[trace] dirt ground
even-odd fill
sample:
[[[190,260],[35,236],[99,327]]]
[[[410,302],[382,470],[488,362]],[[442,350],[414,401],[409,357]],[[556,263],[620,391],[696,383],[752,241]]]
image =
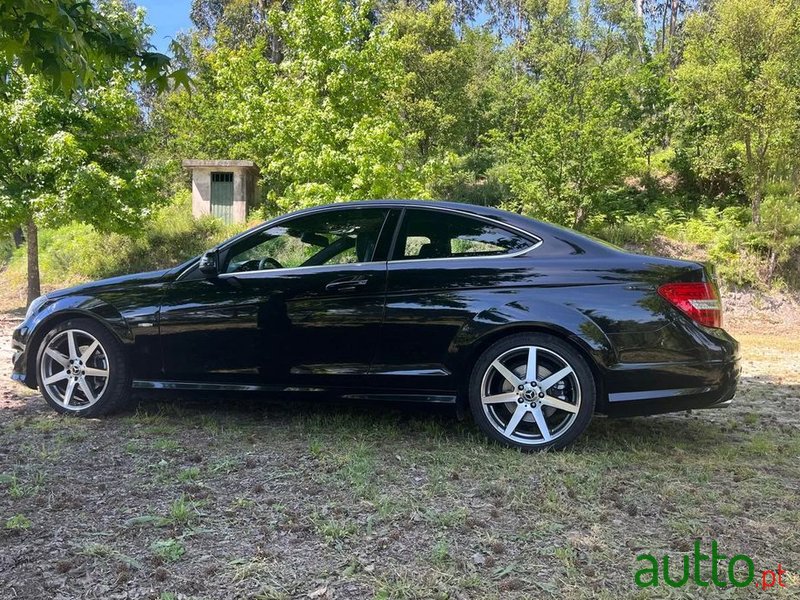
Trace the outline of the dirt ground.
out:
[[[137,401],[126,413],[99,420],[61,418],[48,409],[39,395],[10,382],[8,338],[19,314],[1,314],[0,391],[0,598],[50,599],[415,598],[583,598],[800,597],[800,318],[793,298],[757,299],[744,293],[727,296],[728,329],[742,341],[744,371],[739,393],[730,409],[621,420],[596,419],[577,445],[566,452],[526,455],[486,443],[470,422],[459,422],[450,414],[422,408],[397,409],[288,402],[280,404],[228,398]],[[725,555],[748,554],[758,574],[782,564],[784,588],[701,588],[691,581],[684,588],[639,589],[634,582],[638,554],[667,555],[679,565],[697,538],[707,554],[714,539]]]

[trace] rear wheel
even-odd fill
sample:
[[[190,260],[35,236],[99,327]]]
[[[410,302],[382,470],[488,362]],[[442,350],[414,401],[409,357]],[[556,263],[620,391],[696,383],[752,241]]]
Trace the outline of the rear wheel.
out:
[[[514,334],[494,344],[481,355],[474,366],[469,385],[469,402],[474,419],[484,433],[503,444],[527,450],[564,447],[574,441],[588,426],[594,411],[596,387],[592,372],[583,357],[568,344],[550,334]]]
[[[131,385],[129,369],[122,345],[106,328],[91,319],[77,318],[57,324],[45,337],[40,346],[37,358],[37,377],[39,389],[47,402],[59,413],[88,417],[106,414],[118,408],[129,398]]]

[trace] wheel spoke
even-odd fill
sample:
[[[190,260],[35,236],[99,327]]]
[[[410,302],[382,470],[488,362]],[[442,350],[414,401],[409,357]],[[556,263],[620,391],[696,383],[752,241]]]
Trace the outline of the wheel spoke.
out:
[[[86,381],[85,377],[81,377],[78,381],[80,387],[87,399],[91,403],[95,403],[95,397],[90,387]]]
[[[68,330],[67,333],[69,356],[70,359],[78,359],[79,357],[76,346],[74,333],[72,330]]]
[[[64,396],[64,405],[69,406],[73,395],[75,384],[75,379],[70,379],[67,386]]]
[[[86,376],[98,377],[102,377],[107,378],[109,374],[108,370],[91,367],[85,367],[84,372]]]
[[[524,406],[519,404],[516,409],[508,423],[504,431],[505,436],[509,436],[513,434],[516,428],[528,410]]]
[[[541,381],[539,385],[541,389],[545,392],[557,383],[573,372],[573,368],[567,366],[562,369],[554,374],[553,374]]]
[[[48,347],[45,351],[45,353],[58,363],[65,367],[68,365],[69,359],[67,356],[65,356],[56,350],[52,348]]]
[[[544,415],[541,406],[537,406],[532,412],[537,425],[539,429],[543,439],[545,442],[550,441],[552,437]]]
[[[99,342],[95,339],[86,349],[80,356],[80,360],[85,364],[92,355],[99,345]]]
[[[488,396],[482,397],[482,402],[485,404],[492,404],[512,402],[516,402],[518,395],[514,392],[509,392]]]
[[[577,413],[579,408],[575,405],[565,401],[547,395],[542,399],[540,401],[541,404],[565,411],[571,413]]]
[[[65,371],[61,371],[46,378],[45,378],[43,382],[45,385],[49,385],[65,379],[68,377],[68,373]]]
[[[526,368],[525,380],[529,382],[536,381],[537,379],[537,349],[534,345],[528,349],[527,365]]]
[[[515,374],[502,364],[499,360],[495,360],[491,366],[496,370],[508,381],[515,387],[519,386],[522,382]]]

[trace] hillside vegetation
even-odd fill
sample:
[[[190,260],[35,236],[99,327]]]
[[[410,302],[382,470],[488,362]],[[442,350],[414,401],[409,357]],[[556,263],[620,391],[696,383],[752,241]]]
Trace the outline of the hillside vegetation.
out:
[[[130,67],[106,65],[107,80],[88,80],[76,103],[33,74],[11,69],[0,98],[0,117],[10,135],[0,135],[0,153],[9,171],[0,181],[0,221],[10,232],[22,225],[29,238],[39,227],[44,288],[73,280],[170,265],[199,252],[230,231],[209,219],[191,220],[180,158],[252,159],[260,168],[259,203],[250,216],[255,221],[296,208],[331,202],[375,198],[445,199],[494,206],[566,225],[633,248],[711,261],[727,285],[795,289],[800,283],[800,8],[799,0],[717,0],[710,2],[583,0],[428,2],[301,0],[288,4],[225,0],[197,0],[192,9],[193,30],[182,35],[174,66],[191,76],[191,85],[157,90]],[[103,0],[97,8],[147,41],[146,16],[117,0]],[[21,284],[27,257],[7,243],[8,280]],[[17,139],[26,139],[25,153],[18,154]]]

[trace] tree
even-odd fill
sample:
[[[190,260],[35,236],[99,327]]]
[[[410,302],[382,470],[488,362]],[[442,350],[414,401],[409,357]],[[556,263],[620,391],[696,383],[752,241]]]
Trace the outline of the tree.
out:
[[[92,83],[109,68],[130,65],[148,81],[164,90],[170,82],[189,86],[187,71],[183,68],[172,70],[169,57],[153,51],[141,33],[141,12],[138,19],[131,19],[120,3],[113,0],[101,0],[98,8],[89,0],[4,0],[0,5],[0,58],[0,85],[4,84],[17,68],[28,74],[42,74],[56,87],[68,93],[75,89]],[[180,48],[173,44],[172,51],[179,52]]]
[[[480,46],[474,31],[466,29],[462,40],[457,37],[453,27],[454,17],[453,8],[439,0],[423,11],[410,8],[399,8],[385,16],[383,28],[400,60],[404,76],[402,86],[396,86],[391,92],[391,104],[397,110],[406,130],[417,140],[418,157],[421,164],[437,159],[447,152],[465,153],[475,141],[477,117],[469,87],[474,72],[478,49],[487,50],[486,44]]]
[[[686,46],[683,62],[676,72],[676,89],[683,125],[680,134],[680,150],[698,172],[708,172],[708,167],[740,171],[750,200],[753,222],[759,223],[761,206],[768,184],[790,170],[785,163],[794,155],[800,130],[800,11],[794,0],[720,0],[714,13],[697,13],[688,21]]]
[[[9,231],[21,226],[27,230],[28,262],[28,303],[40,294],[37,230],[41,225],[57,226],[77,219],[102,229],[123,230],[133,228],[147,213],[147,209],[157,198],[158,177],[154,170],[143,168],[143,159],[139,152],[142,140],[142,115],[131,87],[136,80],[134,69],[106,67],[101,76],[96,70],[92,85],[73,89],[68,95],[63,88],[54,90],[51,77],[25,73],[20,65],[7,70],[4,86],[0,90],[0,186],[0,226]],[[109,3],[105,8],[116,9],[108,18],[123,20],[131,18],[119,3]],[[129,27],[143,27],[140,14],[138,22],[127,23]]]
[[[387,29],[374,26],[370,4],[344,3],[337,0],[297,0],[288,11],[275,7],[268,18],[284,41],[284,60],[275,64],[269,56],[270,37],[265,34],[258,35],[250,46],[231,47],[220,43],[206,50],[198,43],[191,51],[199,64],[195,80],[197,88],[192,95],[180,91],[170,95],[159,117],[159,126],[171,143],[165,152],[174,155],[212,156],[223,152],[230,157],[255,160],[261,168],[262,188],[270,207],[290,209],[332,201],[425,194],[417,152],[420,133],[406,131],[398,108],[399,92],[406,83],[399,46]]]
[[[290,0],[193,0],[190,13],[192,21],[202,36],[214,38],[217,43],[236,48],[252,45],[257,38],[267,36],[269,40],[267,48],[269,60],[278,64],[283,58],[284,45],[276,26],[275,19],[270,20],[270,14],[276,11],[289,10]]]
[[[633,160],[639,143],[635,123],[630,123],[632,96],[631,85],[638,83],[634,49],[636,43],[623,26],[632,21],[632,7],[620,14],[614,13],[612,5],[583,0],[574,13],[569,3],[545,2],[536,3],[527,19],[528,27],[524,43],[509,49],[517,83],[506,87],[505,94],[509,100],[508,119],[490,136],[502,159],[492,170],[510,189],[512,198],[506,203],[508,207],[573,226],[582,226],[592,212],[597,210],[608,191],[621,184]]]

